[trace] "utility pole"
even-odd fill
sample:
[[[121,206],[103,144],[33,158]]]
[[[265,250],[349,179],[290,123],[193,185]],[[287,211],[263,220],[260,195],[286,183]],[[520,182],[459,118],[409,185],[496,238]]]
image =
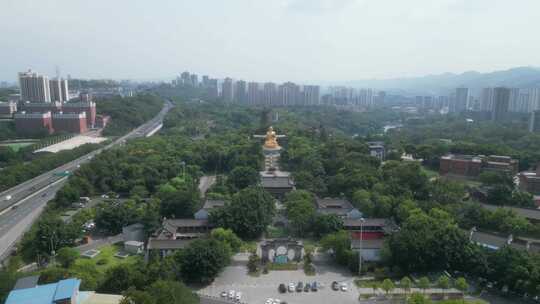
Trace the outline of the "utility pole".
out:
[[[363,231],[363,225],[365,221],[364,218],[360,218],[361,225],[360,226],[360,243],[359,260],[359,276],[361,276],[362,266],[362,255]]]

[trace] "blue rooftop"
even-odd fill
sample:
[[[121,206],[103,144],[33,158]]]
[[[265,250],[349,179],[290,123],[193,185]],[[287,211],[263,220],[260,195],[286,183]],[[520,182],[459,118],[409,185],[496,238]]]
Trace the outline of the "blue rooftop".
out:
[[[52,304],[56,301],[62,299],[69,299],[77,292],[81,281],[77,279],[65,279],[67,280],[62,280],[56,283],[41,285],[32,288],[20,289],[11,291],[5,303],[6,304]]]

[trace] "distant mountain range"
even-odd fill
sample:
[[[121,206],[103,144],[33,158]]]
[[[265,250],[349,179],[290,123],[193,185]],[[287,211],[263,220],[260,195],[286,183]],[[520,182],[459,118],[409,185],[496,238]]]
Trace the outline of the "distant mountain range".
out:
[[[540,68],[532,67],[518,67],[507,70],[484,73],[474,71],[470,71],[459,74],[450,73],[446,73],[438,75],[429,75],[421,77],[401,78],[378,80],[377,79],[367,80],[350,81],[335,83],[331,85],[341,85],[353,87],[364,88],[384,89],[391,93],[412,94],[446,94],[457,87],[463,86],[476,90],[486,87],[503,86],[515,88],[531,88],[535,87],[540,88]]]

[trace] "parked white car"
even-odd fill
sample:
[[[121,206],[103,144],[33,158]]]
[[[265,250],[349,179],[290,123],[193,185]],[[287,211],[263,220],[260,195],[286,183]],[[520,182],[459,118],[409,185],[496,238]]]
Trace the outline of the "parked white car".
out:
[[[229,299],[232,299],[230,300],[234,299],[235,295],[235,291],[234,290],[230,290],[228,294]]]
[[[237,293],[236,291],[236,298],[235,296],[236,301],[240,301],[242,297],[242,292],[238,291]]]

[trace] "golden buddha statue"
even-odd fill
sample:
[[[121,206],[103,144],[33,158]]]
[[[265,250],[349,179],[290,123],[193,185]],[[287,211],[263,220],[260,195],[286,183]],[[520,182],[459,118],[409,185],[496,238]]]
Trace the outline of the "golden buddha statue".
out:
[[[270,149],[276,149],[280,148],[280,147],[277,141],[277,136],[271,125],[266,132],[264,147]]]

